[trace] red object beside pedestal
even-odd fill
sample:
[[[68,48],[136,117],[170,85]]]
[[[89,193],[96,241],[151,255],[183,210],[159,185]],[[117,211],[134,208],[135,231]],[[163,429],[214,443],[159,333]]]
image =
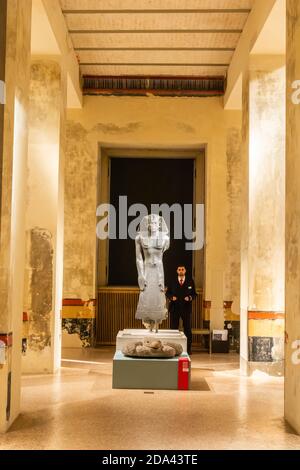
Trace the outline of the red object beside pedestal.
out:
[[[187,390],[189,389],[189,385],[190,365],[190,359],[187,357],[183,357],[178,359],[178,390]]]

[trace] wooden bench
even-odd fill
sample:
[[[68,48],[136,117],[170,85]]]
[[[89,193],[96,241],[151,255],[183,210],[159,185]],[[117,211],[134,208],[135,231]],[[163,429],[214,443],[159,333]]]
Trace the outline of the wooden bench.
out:
[[[211,331],[208,329],[192,329],[192,334],[195,335],[205,335],[209,336],[209,354],[211,354],[212,347],[211,341],[212,343],[212,338]]]

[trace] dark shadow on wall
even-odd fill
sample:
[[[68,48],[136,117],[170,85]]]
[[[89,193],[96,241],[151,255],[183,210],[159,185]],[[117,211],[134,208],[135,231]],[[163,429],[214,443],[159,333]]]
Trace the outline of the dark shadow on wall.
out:
[[[171,206],[176,203],[180,204],[183,208],[183,204],[193,204],[194,194],[194,159],[189,158],[111,158],[110,202],[117,210],[117,235],[119,231],[119,196],[127,196],[128,207],[133,204],[140,203],[145,205],[150,214],[151,204],[161,204],[165,203]],[[128,239],[109,239],[109,268],[108,283],[112,286],[137,286],[137,276],[135,250],[135,241]],[[192,274],[193,252],[185,249],[185,244],[188,240],[184,237],[178,240],[174,239],[174,221],[172,213],[170,231],[170,249],[164,253],[165,284],[176,274],[176,268],[178,264],[185,264],[189,273]],[[136,217],[128,217],[128,223],[132,221]]]

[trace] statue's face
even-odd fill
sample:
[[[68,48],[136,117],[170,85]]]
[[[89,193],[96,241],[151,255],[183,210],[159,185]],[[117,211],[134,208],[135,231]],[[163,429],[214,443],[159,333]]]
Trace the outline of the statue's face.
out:
[[[150,219],[148,227],[149,227],[149,231],[150,233],[154,233],[158,231],[159,229],[159,224],[158,220],[153,218],[154,219]]]

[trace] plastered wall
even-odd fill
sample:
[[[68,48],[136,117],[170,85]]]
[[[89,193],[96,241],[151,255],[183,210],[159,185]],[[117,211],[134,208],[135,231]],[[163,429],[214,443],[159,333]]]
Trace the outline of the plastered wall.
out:
[[[188,149],[206,146],[206,234],[205,257],[205,291],[204,298],[211,301],[211,315],[212,327],[223,328],[223,300],[231,300],[239,295],[238,286],[239,245],[238,208],[239,200],[240,170],[239,165],[241,113],[237,111],[224,111],[221,98],[106,97],[85,96],[82,110],[68,110],[65,179],[65,234],[64,257],[64,298],[87,301],[96,297],[96,234],[97,176],[97,162],[101,146],[140,148]],[[234,276],[234,281],[228,281],[231,272]],[[234,206],[234,216],[232,216],[232,206]]]

